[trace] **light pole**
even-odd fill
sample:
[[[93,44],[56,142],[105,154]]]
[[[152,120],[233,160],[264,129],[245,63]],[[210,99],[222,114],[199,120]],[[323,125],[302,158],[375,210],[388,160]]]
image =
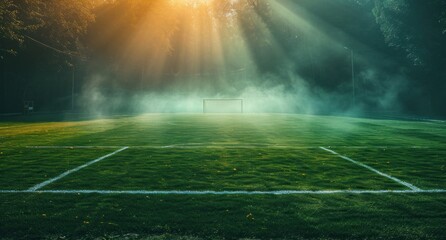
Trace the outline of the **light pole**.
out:
[[[72,79],[71,96],[71,111],[73,112],[74,110],[74,106],[75,98],[74,94],[75,90],[75,66],[73,63],[72,70]]]
[[[351,68],[352,86],[352,105],[355,106],[356,98],[356,89],[355,84],[356,86],[355,79],[355,74],[354,57],[354,51],[351,49],[347,47],[343,47],[347,50],[350,51],[351,55]]]

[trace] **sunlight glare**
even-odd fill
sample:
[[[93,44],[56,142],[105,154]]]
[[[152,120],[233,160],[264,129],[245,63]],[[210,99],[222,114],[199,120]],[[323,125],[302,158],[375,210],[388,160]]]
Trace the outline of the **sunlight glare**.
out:
[[[214,0],[171,0],[171,3],[175,5],[185,5],[189,6],[196,7],[200,6],[204,4],[207,4],[213,1]]]

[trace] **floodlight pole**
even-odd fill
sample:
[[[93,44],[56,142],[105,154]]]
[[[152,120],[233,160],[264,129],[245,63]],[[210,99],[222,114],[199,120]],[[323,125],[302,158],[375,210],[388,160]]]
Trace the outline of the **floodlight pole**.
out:
[[[343,47],[347,50],[350,51],[351,57],[351,68],[352,86],[352,105],[355,106],[356,98],[356,91],[355,74],[354,56],[354,51],[351,49],[347,47]]]
[[[72,81],[71,96],[71,111],[74,111],[74,97],[75,81],[75,66],[73,63],[72,70]]]

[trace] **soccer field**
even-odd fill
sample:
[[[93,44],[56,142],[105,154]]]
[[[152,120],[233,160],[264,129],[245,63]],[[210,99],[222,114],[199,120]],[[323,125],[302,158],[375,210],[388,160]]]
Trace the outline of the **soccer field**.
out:
[[[345,117],[275,114],[150,114],[137,116],[120,116],[97,119],[74,119],[62,121],[0,121],[0,238],[115,238],[131,238],[144,237],[157,239],[246,238],[335,239],[356,238],[379,239],[446,239],[446,123],[439,121],[409,121],[351,118]]]

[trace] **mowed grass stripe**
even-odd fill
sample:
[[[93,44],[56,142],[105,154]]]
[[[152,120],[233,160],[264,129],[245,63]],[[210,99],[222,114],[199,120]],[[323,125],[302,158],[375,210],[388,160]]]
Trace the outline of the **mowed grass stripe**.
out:
[[[405,189],[401,185],[358,166],[354,165],[320,149],[265,149],[261,148],[253,149],[196,149],[131,149],[65,178],[45,189],[93,189],[116,190],[163,190],[216,191],[239,191],[312,190],[345,190],[356,189],[360,190]]]
[[[146,145],[144,146],[130,145],[127,146],[131,148],[150,149],[183,148],[185,149],[206,148],[215,148],[219,149],[224,148],[233,149],[246,148],[250,149],[254,148],[271,148],[294,149],[319,149],[321,146],[310,146],[288,145],[260,144],[250,143],[252,144],[242,144],[220,143],[185,143],[183,144],[159,145]],[[436,149],[439,147],[419,146],[354,146],[334,145],[329,148],[356,149],[422,149]],[[45,146],[26,146],[26,148],[35,149],[88,149],[115,148],[119,148],[126,147],[121,145],[99,146],[92,145],[78,146],[68,145],[62,146],[49,145]]]
[[[14,189],[25,190],[38,183],[58,175],[63,172],[83,164],[91,159],[95,159],[110,152],[110,150],[102,149],[38,149],[16,148],[2,148],[0,150],[0,189]]]
[[[328,149],[324,147],[319,147],[322,149],[350,162],[352,162],[352,163],[365,168],[382,176],[392,180],[411,189],[412,190],[416,191],[420,191],[421,189],[411,184],[394,177],[391,176],[382,172],[367,165],[354,160],[348,157],[341,155],[338,153],[332,150]]]
[[[446,143],[441,136],[441,132],[445,133],[439,126],[435,126],[435,134],[427,133],[411,134],[418,124],[411,126],[406,122],[390,121],[386,124],[382,124],[378,121],[373,121],[361,119],[325,117],[313,117],[298,115],[238,115],[220,116],[198,115],[179,115],[155,117],[148,115],[129,120],[132,124],[125,123],[123,128],[118,121],[114,129],[89,136],[93,142],[111,145],[124,142],[128,145],[140,145],[157,144],[162,145],[179,144],[187,142],[201,143],[214,142],[223,142],[237,144],[241,144],[253,142],[267,144],[319,146],[330,145],[366,145],[382,144],[389,145],[410,145],[431,146],[440,142]],[[391,138],[382,138],[381,131],[389,131],[390,134],[399,139],[398,143]],[[76,139],[67,139],[71,142],[78,143],[86,140],[86,137]],[[174,126],[166,124],[173,121],[179,124]],[[419,127],[429,128],[424,125]]]
[[[1,195],[0,208],[2,237],[6,239],[24,239],[28,238],[45,239],[65,238],[70,239],[291,239],[439,239],[445,239],[444,223],[446,218],[446,194],[378,194],[284,195],[280,196],[270,195],[159,195],[67,194],[13,193]],[[174,238],[169,234],[180,235]]]
[[[374,167],[402,180],[410,180],[411,183],[423,189],[446,189],[446,148],[436,148],[399,149],[386,148],[382,149],[360,149],[336,148],[336,151],[368,165]]]
[[[29,191],[35,191],[40,189],[48,185],[65,177],[84,168],[101,161],[107,158],[125,150],[129,148],[128,147],[124,147],[111,153],[91,161],[75,168],[69,170],[53,178],[47,180],[32,187],[27,190]]]
[[[446,145],[446,129],[440,124],[427,124],[426,122],[361,119],[357,118],[272,114],[220,115],[216,116],[199,114],[148,114],[146,115],[110,118],[106,120],[97,120],[73,122],[24,124],[24,127],[2,130],[4,137],[0,137],[6,146],[29,146],[33,145],[76,146],[93,145],[112,146],[119,145],[136,146],[159,145],[163,146],[187,143],[212,143],[247,144],[251,143],[262,144],[302,146],[405,146],[440,147]]]
[[[77,136],[83,136],[98,133],[113,128],[112,120],[96,120],[92,121],[84,121],[72,122],[68,121],[52,122],[22,123],[16,123],[8,129],[0,130],[0,138],[4,147],[11,148],[23,147],[29,145],[58,145],[60,142],[67,141],[67,139],[72,139]],[[87,138],[85,142],[89,142]]]
[[[235,191],[190,191],[176,190],[164,191],[134,190],[118,191],[120,190],[39,190],[35,191],[21,190],[0,190],[0,193],[6,194],[9,193],[36,193],[43,194],[41,193],[54,194],[90,194],[113,195],[313,195],[351,194],[425,194],[446,193],[446,189],[433,189],[429,190],[288,190],[266,191],[245,191],[241,190]]]

